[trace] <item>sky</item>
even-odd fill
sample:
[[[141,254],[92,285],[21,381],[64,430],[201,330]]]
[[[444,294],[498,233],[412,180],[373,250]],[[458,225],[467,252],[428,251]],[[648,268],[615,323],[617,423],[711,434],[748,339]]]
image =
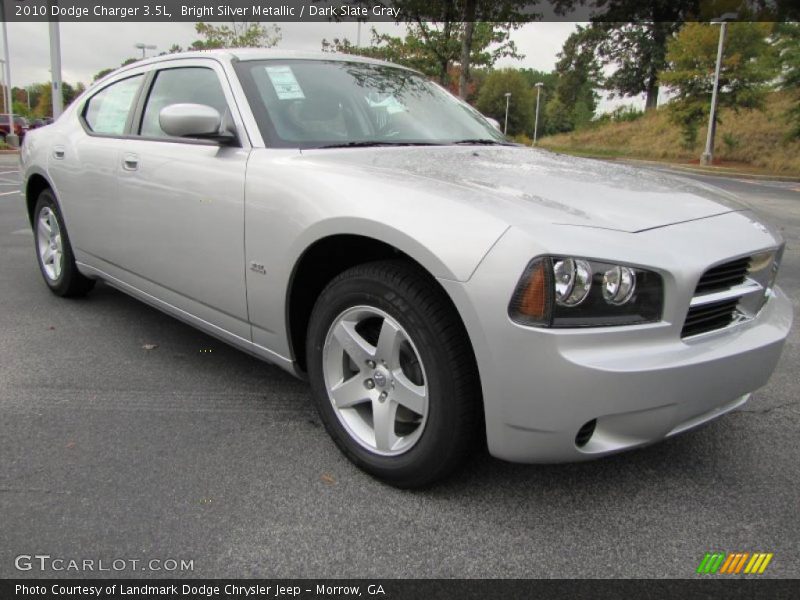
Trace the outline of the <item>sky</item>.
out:
[[[175,43],[185,47],[197,39],[193,23],[61,23],[62,79],[72,84],[79,82],[90,84],[95,73],[106,68],[119,66],[126,58],[141,56],[141,51],[133,47],[137,43],[156,45],[158,49],[149,51],[149,55],[165,51]],[[11,60],[11,78],[13,86],[24,87],[33,83],[48,81],[50,64],[48,25],[44,23],[7,23]],[[554,68],[557,55],[566,39],[577,24],[566,22],[540,22],[527,24],[512,32],[512,37],[524,59],[518,60],[505,58],[497,62],[497,67],[529,68],[548,71]],[[357,23],[280,23],[282,38],[277,48],[296,50],[319,51],[322,38],[346,37],[355,43],[357,35]],[[401,35],[405,27],[389,23],[362,24],[362,43],[367,43],[370,37],[369,30],[373,25],[382,33]],[[600,106],[601,112],[610,106],[606,100]]]

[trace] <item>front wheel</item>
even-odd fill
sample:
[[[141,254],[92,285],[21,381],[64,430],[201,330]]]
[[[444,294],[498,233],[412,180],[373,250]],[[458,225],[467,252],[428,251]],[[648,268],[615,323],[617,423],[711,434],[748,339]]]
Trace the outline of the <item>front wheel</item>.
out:
[[[356,266],[334,279],[321,294],[313,310],[308,330],[307,365],[318,412],[332,438],[351,461],[371,474],[399,487],[420,487],[444,477],[461,463],[468,452],[475,447],[480,421],[480,387],[474,357],[464,327],[437,282],[406,262],[386,261]]]
[[[44,189],[39,196],[34,211],[34,234],[38,263],[45,282],[53,293],[60,296],[82,296],[93,288],[95,282],[82,275],[77,268],[64,221],[52,191]]]

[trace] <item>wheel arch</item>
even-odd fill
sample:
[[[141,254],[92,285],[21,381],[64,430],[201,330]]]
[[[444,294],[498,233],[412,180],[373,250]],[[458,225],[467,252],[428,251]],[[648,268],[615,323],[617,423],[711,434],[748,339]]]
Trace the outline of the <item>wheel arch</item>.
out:
[[[311,312],[317,298],[328,283],[341,273],[357,265],[382,260],[398,259],[412,264],[429,278],[432,284],[440,290],[464,328],[466,335],[470,339],[462,315],[448,292],[438,281],[435,273],[442,265],[423,264],[418,254],[414,257],[393,244],[367,235],[351,233],[338,233],[322,237],[309,244],[296,260],[289,279],[286,295],[286,322],[289,347],[299,371],[305,373],[306,335]]]
[[[41,192],[46,189],[50,189],[56,197],[56,202],[59,202],[54,187],[44,174],[37,171],[31,174],[28,178],[25,185],[25,198],[27,215],[31,226],[33,226],[34,214],[36,203]]]

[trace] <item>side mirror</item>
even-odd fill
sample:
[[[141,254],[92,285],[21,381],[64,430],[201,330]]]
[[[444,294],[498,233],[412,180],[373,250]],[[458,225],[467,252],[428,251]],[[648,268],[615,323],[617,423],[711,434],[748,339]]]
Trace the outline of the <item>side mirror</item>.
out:
[[[169,105],[161,110],[159,114],[159,123],[162,130],[169,136],[176,137],[194,138],[215,140],[221,143],[234,141],[236,136],[227,123],[223,127],[223,118],[217,110],[209,106],[189,103]]]

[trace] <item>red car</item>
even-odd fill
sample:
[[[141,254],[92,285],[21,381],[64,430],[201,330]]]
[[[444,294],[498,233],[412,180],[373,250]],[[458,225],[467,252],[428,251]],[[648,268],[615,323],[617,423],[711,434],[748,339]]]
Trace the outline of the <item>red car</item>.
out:
[[[21,144],[29,128],[28,120],[21,116],[16,115],[13,117],[14,121],[14,133],[18,136]],[[9,132],[9,114],[0,114],[0,140],[4,141]]]

